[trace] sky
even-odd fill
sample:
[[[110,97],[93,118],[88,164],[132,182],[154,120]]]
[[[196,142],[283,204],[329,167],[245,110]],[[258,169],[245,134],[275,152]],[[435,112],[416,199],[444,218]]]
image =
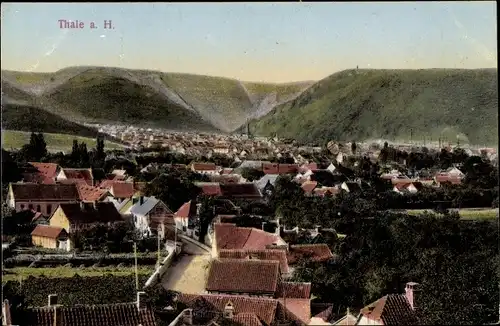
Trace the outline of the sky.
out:
[[[476,1],[472,2],[303,3],[299,2],[289,3],[104,3],[28,3],[2,4],[1,55],[2,69],[38,72],[51,72],[70,66],[108,66],[228,77],[246,81],[283,82],[318,80],[338,71],[355,68],[399,69],[448,68],[486,68],[497,67],[496,3]],[[84,29],[60,29],[60,19],[85,22]],[[105,20],[111,21],[113,29],[103,29]],[[97,28],[89,28],[92,21]]]

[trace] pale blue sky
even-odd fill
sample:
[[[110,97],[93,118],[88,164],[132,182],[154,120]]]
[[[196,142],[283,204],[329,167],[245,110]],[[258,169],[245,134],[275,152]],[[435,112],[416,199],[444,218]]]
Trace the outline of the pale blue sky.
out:
[[[367,68],[479,68],[497,67],[496,2],[478,2],[313,3],[222,3],[192,4],[184,3],[48,4],[2,4],[1,60],[3,69],[43,72],[79,65],[118,66],[132,68],[222,76],[254,81],[282,82],[320,79],[337,71],[356,67]],[[86,27],[81,30],[60,30],[58,19],[85,21]],[[102,30],[103,20],[112,20],[115,30]],[[98,25],[99,29],[88,28],[92,20]],[[122,46],[124,55],[120,60]]]

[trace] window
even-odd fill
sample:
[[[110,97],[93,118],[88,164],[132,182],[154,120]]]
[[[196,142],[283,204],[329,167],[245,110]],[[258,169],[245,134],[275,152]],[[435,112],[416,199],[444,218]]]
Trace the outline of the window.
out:
[[[49,203],[46,207],[46,212],[49,216],[52,212],[52,205],[50,204]]]
[[[29,204],[28,207],[29,210],[32,210],[33,209],[33,205],[31,204]]]
[[[36,211],[39,212],[41,212],[41,205],[37,205]]]
[[[21,204],[20,207],[21,210],[24,210],[25,206],[24,204]]]

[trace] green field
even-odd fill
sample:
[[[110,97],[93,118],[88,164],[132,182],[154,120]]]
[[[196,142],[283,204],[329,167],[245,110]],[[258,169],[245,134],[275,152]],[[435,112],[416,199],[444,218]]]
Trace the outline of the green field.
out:
[[[4,283],[8,281],[18,281],[21,279],[25,279],[30,276],[39,277],[44,276],[50,278],[72,277],[77,274],[83,277],[98,276],[102,276],[107,274],[111,274],[117,276],[124,276],[134,274],[134,267],[90,267],[80,268],[59,266],[61,267],[47,268],[41,268],[19,267],[7,269],[3,269],[2,282]],[[138,275],[149,275],[153,273],[154,267],[139,266],[138,269]]]
[[[454,210],[459,212],[461,219],[468,220],[494,220],[498,219],[499,209],[461,209],[459,210]],[[436,213],[432,210],[407,210],[408,215],[417,216],[427,211],[427,212]]]
[[[71,151],[73,140],[76,139],[80,142],[86,142],[88,150],[96,146],[96,139],[63,134],[44,133],[44,135],[48,150],[53,152],[58,151]],[[2,130],[2,148],[7,150],[20,148],[25,144],[29,143],[30,136],[29,132]],[[122,145],[106,141],[105,142],[105,149],[119,149],[124,147]]]
[[[255,135],[264,136],[271,136],[277,133],[280,137],[296,139],[303,142],[325,143],[330,140],[360,141],[368,139],[407,139],[440,138],[456,143],[456,135],[472,144],[498,144],[498,85],[496,69],[431,69],[409,70],[361,70],[347,70],[336,73],[314,84],[297,98],[276,107],[266,115],[250,123],[250,127]]]

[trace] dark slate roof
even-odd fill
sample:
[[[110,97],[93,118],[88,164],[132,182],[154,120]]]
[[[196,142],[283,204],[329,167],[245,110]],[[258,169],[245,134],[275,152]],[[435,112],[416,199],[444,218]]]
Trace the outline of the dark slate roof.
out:
[[[155,316],[151,309],[145,309],[139,310],[135,303],[120,303],[116,304],[90,305],[81,305],[70,307],[58,306],[56,316],[58,326],[136,326],[140,325],[145,326],[156,326]],[[25,310],[12,315],[12,324],[16,325],[31,326],[54,326],[54,307],[39,307]]]
[[[21,183],[13,183],[12,188],[14,195],[15,201],[42,201],[46,200],[63,201],[79,201],[79,195],[77,187],[75,184],[43,184]]]
[[[98,223],[119,222],[124,220],[112,202],[99,202],[95,203],[76,203],[60,204],[60,207],[70,222],[77,224]]]
[[[391,294],[383,297],[362,309],[360,313],[367,318],[371,320],[382,320],[385,325],[413,325],[417,324],[417,320],[416,315],[409,302],[404,294]]]

